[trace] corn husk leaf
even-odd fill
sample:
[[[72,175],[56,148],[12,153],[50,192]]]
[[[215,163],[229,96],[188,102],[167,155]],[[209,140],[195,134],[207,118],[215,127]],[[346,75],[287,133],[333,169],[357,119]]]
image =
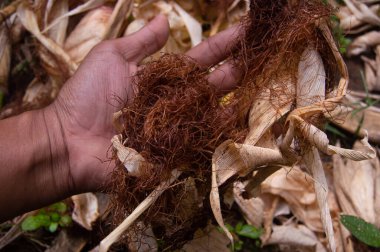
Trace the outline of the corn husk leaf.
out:
[[[380,135],[379,131],[380,123],[380,109],[376,107],[369,107],[365,104],[354,98],[348,95],[343,101],[346,107],[347,111],[342,112],[347,115],[344,120],[340,120],[334,121],[338,126],[344,129],[353,134],[356,134],[360,137],[365,137],[368,131],[368,139],[376,143],[380,143]]]
[[[337,197],[344,213],[357,216],[373,224],[380,225],[376,216],[380,211],[380,207],[375,201],[379,195],[376,175],[380,173],[380,168],[378,159],[369,160],[365,160],[358,162],[354,162],[351,160],[347,160],[339,156],[333,156],[334,168],[334,183]],[[360,149],[360,143],[358,142],[354,145],[354,149]]]
[[[93,222],[95,222],[99,216],[98,207],[98,201],[96,196],[92,193],[83,193],[85,194],[75,195],[70,198],[73,200],[74,205],[74,209],[72,215],[72,219],[87,230],[92,230],[92,226]]]
[[[177,4],[173,3],[174,8],[179,14],[181,16],[184,23],[187,29],[191,39],[191,43],[193,47],[199,44],[202,40],[202,29],[201,24],[188,13]]]
[[[244,191],[245,191],[245,187],[243,183],[239,181],[238,181],[234,183],[233,188],[233,193],[234,199],[248,224],[252,225],[256,227],[261,227],[263,223],[264,209],[264,203],[262,199],[258,198],[251,198],[247,199],[242,196]]]
[[[340,20],[340,26],[346,33],[351,34],[357,34],[366,30],[370,29],[373,25],[369,24],[362,19],[360,19],[350,11],[350,9],[346,6],[339,8],[338,16]],[[369,7],[370,11],[374,14],[372,15],[377,15],[376,13],[380,10],[380,5],[376,4]]]
[[[261,184],[261,189],[262,193],[269,194],[276,196],[280,196],[289,206],[291,211],[296,217],[298,219],[305,223],[306,226],[313,231],[319,232],[323,231],[317,199],[314,189],[314,179],[309,175],[302,172],[298,166],[283,168],[273,174]]]
[[[149,166],[150,166],[145,160],[138,152],[133,149],[124,146],[121,141],[121,135],[118,135],[113,137],[111,141],[114,149],[116,150],[116,153],[118,158],[124,165],[130,175],[133,176],[139,177],[143,173],[143,169],[144,169]]]
[[[295,251],[295,249],[302,251],[325,252],[326,250],[322,244],[318,240],[314,233],[306,227],[302,225],[295,226],[291,225],[287,226],[283,225],[284,226],[273,226],[273,232],[270,238],[266,243],[266,245],[275,244],[279,244],[291,246],[290,250],[280,250],[283,251]]]
[[[68,12],[68,2],[67,0],[63,0],[59,1],[49,0],[47,6],[45,14],[44,23],[45,27],[47,25],[50,20],[54,20],[58,17]],[[62,18],[58,24],[48,31],[47,36],[55,42],[60,46],[62,47],[64,42],[66,38],[66,31],[68,26],[68,22],[69,20],[67,16],[66,18]]]
[[[80,63],[90,51],[91,49],[103,40],[103,35],[106,31],[108,22],[110,18],[112,13],[112,9],[110,7],[102,6],[91,11],[86,14],[77,25],[67,38],[64,45],[64,49],[72,59],[75,63]]]
[[[37,18],[34,12],[27,6],[27,5],[23,4],[18,7],[17,13],[20,20],[26,29],[35,36],[38,41],[52,54],[56,57],[59,62],[63,64],[64,68],[65,66],[70,75],[74,73],[78,66],[77,64],[72,61],[70,57],[59,45],[49,38],[43,35],[41,32],[37,22]]]
[[[204,229],[198,229],[195,233],[193,239],[187,243],[182,247],[181,251],[188,252],[204,252],[213,251],[228,252],[231,250],[227,247],[229,240],[214,226],[210,224]]]
[[[118,0],[108,21],[104,32],[102,36],[102,40],[115,38],[120,34],[122,34],[121,28],[126,18],[129,16],[132,11],[133,3],[133,1],[129,0]]]
[[[350,10],[356,17],[358,19],[364,22],[375,25],[379,26],[380,24],[380,18],[374,13],[373,13],[367,5],[356,0],[344,0],[347,6]]]
[[[297,96],[297,107],[304,107],[325,99],[325,83],[326,75],[322,59],[317,51],[310,48],[308,48],[302,54],[298,69]],[[311,173],[315,181],[314,185],[318,204],[321,211],[321,218],[324,230],[328,238],[331,251],[336,251],[336,247],[334,235],[333,225],[327,200],[328,191],[328,187],[321,159],[317,148],[313,146],[303,154],[303,161]]]
[[[3,24],[4,25],[0,25],[0,96],[1,96],[7,93],[8,89],[8,78],[10,70],[11,62],[11,44],[7,27]],[[2,104],[0,100],[0,108]]]
[[[349,56],[354,56],[359,55],[369,50],[379,44],[380,44],[380,32],[376,31],[372,31],[367,33],[366,33],[355,39],[353,41],[348,48],[348,52],[347,52]]]
[[[61,16],[57,18],[43,30],[43,33],[47,32],[49,30],[56,25],[61,22],[62,19],[65,19],[71,16],[79,14],[98,7],[104,4],[105,2],[105,0],[89,0],[73,9]]]
[[[131,230],[131,231],[127,233],[128,245],[128,247],[129,251],[134,252],[154,252],[158,251],[158,247],[157,240],[155,236],[151,227],[146,227],[144,223],[142,222],[135,223],[138,230],[142,230],[142,232],[135,233],[137,232],[135,230]]]

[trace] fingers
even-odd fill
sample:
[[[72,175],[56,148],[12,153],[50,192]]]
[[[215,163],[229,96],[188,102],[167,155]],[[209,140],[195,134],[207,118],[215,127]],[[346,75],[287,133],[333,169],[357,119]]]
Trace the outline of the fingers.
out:
[[[230,48],[236,40],[239,34],[239,26],[234,26],[230,28],[215,35],[204,41],[195,47],[190,50],[185,54],[193,58],[200,64],[204,66],[210,66],[214,65],[218,63],[227,57],[230,51]]]
[[[126,37],[114,40],[115,45],[118,51],[129,61],[138,63],[148,56],[156,52],[164,46],[168,38],[169,34],[169,25],[167,20],[164,15],[157,15],[150,23],[140,30]]]
[[[229,92],[235,88],[241,77],[241,71],[234,66],[232,62],[227,62],[217,68],[212,72],[210,74],[208,78],[208,81],[217,88],[218,91],[222,94],[228,93]]]

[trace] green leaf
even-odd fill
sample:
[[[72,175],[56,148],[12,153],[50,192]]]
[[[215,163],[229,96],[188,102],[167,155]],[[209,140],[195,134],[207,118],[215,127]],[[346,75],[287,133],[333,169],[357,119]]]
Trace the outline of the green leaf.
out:
[[[51,221],[50,220],[49,216],[41,214],[34,216],[30,216],[28,217],[22,222],[21,227],[23,231],[34,231],[40,228],[41,227],[45,227],[49,226]]]
[[[259,229],[253,226],[249,225],[244,225],[241,230],[240,230],[236,232],[238,235],[252,239],[259,239],[263,232],[262,229]]]
[[[346,215],[341,215],[341,221],[344,226],[351,232],[351,234],[359,240],[368,245],[374,247],[380,247],[380,230],[375,226],[374,225],[367,222],[360,218],[354,216]]]
[[[234,232],[234,230],[233,226],[229,225],[231,224],[226,223],[225,225],[228,231],[233,232]]]
[[[72,218],[68,215],[63,215],[65,216],[62,216],[59,222],[60,226],[62,227],[66,227],[70,226],[72,222]]]
[[[67,205],[63,202],[58,202],[53,204],[48,207],[49,209],[49,210],[58,212],[59,213],[65,213],[67,210]]]
[[[57,230],[58,226],[58,223],[57,222],[53,222],[51,223],[50,224],[48,230],[52,233],[53,233]]]
[[[61,217],[58,213],[54,212],[53,212],[49,214],[51,219],[51,221],[56,222],[58,222],[59,221]]]
[[[235,251],[241,251],[243,248],[244,243],[241,241],[238,241],[234,242],[234,247]]]
[[[238,222],[235,227],[235,231],[238,232],[243,228],[243,223],[242,222]]]

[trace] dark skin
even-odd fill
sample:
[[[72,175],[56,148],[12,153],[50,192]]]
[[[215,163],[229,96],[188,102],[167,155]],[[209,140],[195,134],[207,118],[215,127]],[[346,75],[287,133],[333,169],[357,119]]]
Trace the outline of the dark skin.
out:
[[[44,109],[26,112],[20,115],[0,121],[0,207],[0,222],[8,219],[30,210],[37,209],[75,194],[92,191],[101,190],[114,166],[112,162],[102,162],[107,159],[107,152],[110,146],[110,140],[115,133],[112,124],[112,116],[119,108],[111,104],[112,96],[116,94],[123,100],[132,101],[136,94],[131,85],[131,77],[142,67],[138,65],[143,59],[157,51],[164,46],[169,34],[168,22],[164,16],[158,16],[140,31],[123,38],[102,42],[91,51],[72,78],[68,80],[53,103]],[[226,58],[229,44],[237,37],[237,27],[222,32],[191,49],[186,53],[204,67],[212,67]],[[209,75],[209,82],[223,92],[229,90],[234,86],[237,74],[230,64],[226,63],[219,67]]]

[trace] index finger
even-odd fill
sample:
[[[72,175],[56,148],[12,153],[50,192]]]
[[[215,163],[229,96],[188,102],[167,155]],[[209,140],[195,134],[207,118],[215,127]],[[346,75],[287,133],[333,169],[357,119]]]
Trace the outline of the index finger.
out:
[[[239,34],[239,25],[236,25],[223,31],[209,38],[187,52],[186,54],[196,60],[200,65],[207,66],[211,66],[216,64],[220,62],[226,58],[229,54],[234,41],[238,38]]]

